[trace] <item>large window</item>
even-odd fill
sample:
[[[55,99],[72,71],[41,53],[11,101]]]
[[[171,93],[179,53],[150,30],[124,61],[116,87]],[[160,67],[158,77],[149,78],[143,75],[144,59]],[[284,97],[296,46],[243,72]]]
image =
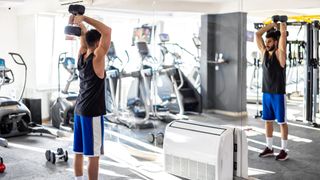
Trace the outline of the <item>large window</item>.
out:
[[[36,34],[36,75],[37,79],[36,80],[38,89],[48,88],[50,84],[48,84],[51,80],[52,69],[51,71],[53,53],[54,25],[54,18],[53,16],[45,15],[40,15],[37,17],[36,26],[37,27]]]
[[[79,41],[78,39],[70,40],[66,40],[65,38],[64,29],[67,23],[69,17],[67,16],[56,16],[55,18],[54,41],[53,54],[54,54],[52,62],[53,62],[52,68],[52,87],[57,87],[58,83],[58,63],[59,55],[63,53],[67,53],[66,56],[71,57],[72,57],[77,61],[78,52],[79,48]],[[61,88],[65,88],[64,87],[67,82],[68,77],[69,79],[70,74],[64,69],[62,65],[60,65],[60,82]],[[77,83],[73,82],[70,86],[70,90],[77,89]],[[65,56],[60,56],[63,57]]]
[[[77,40],[65,40],[64,29],[68,17],[55,15],[45,15],[41,14],[37,16],[37,20],[36,43],[36,65],[37,85],[37,89],[56,89],[58,85],[58,59],[60,54],[66,52],[66,56],[77,58],[78,44]],[[62,89],[65,85],[67,80],[70,74],[61,66],[60,69],[61,85]]]

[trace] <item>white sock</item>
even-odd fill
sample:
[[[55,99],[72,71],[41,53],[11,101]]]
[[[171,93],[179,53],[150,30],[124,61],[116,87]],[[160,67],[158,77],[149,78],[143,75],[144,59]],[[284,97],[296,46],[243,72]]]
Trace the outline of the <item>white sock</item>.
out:
[[[287,146],[287,140],[285,140],[281,139],[281,146],[282,150],[285,150],[286,152]]]
[[[273,137],[266,137],[267,147],[272,150],[273,142]]]
[[[77,176],[76,175],[75,180],[83,180],[83,176]]]

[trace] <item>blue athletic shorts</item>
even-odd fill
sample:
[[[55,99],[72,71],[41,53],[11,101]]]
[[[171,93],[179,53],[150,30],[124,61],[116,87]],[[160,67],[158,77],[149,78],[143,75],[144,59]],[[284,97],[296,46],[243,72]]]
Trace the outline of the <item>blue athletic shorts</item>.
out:
[[[286,115],[286,105],[285,94],[279,94],[263,93],[262,102],[263,107],[262,116],[262,120],[267,121],[272,121],[277,120],[275,121],[279,124],[284,124],[287,122]]]
[[[104,129],[103,116],[92,117],[82,116],[75,114],[74,117],[74,140],[73,149],[76,154],[82,154],[86,156],[92,157],[99,156],[103,154],[104,154],[104,148],[103,144],[104,140]]]

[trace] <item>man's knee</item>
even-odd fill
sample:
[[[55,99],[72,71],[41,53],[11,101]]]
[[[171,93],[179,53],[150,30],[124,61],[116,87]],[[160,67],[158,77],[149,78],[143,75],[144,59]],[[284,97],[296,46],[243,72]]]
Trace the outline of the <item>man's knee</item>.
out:
[[[80,154],[76,153],[74,154],[75,158],[83,158],[83,154]]]
[[[97,157],[88,157],[89,164],[90,163],[98,163],[99,161],[99,156],[95,156]]]
[[[265,123],[267,128],[270,127],[270,128],[273,127],[273,121],[266,121]]]
[[[281,127],[288,127],[288,126],[287,122],[284,122],[279,124]]]

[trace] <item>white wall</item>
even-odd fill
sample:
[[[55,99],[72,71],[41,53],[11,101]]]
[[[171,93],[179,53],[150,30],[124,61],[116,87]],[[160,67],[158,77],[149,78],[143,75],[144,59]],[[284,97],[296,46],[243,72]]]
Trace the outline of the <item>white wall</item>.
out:
[[[18,17],[18,23],[19,27],[18,31],[19,43],[19,52],[24,59],[28,67],[27,88],[26,87],[25,97],[29,98],[32,97],[32,90],[30,90],[37,86],[36,85],[35,78],[36,80],[35,73],[36,68],[34,58],[35,60],[35,15],[24,15]]]
[[[0,37],[1,41],[0,42],[0,49],[1,49],[0,53],[0,57],[7,57],[8,59],[8,51],[12,51],[13,49],[17,48],[18,41],[17,32],[17,16],[16,16],[14,11],[10,11],[6,8],[0,8],[0,24],[2,24],[1,27],[0,32],[1,30]]]
[[[27,83],[25,92],[24,97],[26,98],[41,99],[42,118],[45,119],[49,117],[50,106],[50,101],[51,91],[47,89],[41,89],[36,82],[40,75],[39,74],[37,78],[37,68],[41,68],[41,66],[37,66],[36,61],[36,51],[37,43],[36,45],[37,23],[37,14],[32,14],[28,15],[24,14],[18,16],[18,26],[19,28],[18,33],[19,47],[19,51],[23,57],[28,67]],[[50,63],[50,59],[39,59],[41,60]],[[23,82],[19,83],[22,87]]]
[[[12,58],[8,54],[8,52],[16,52],[20,54],[24,59],[28,67],[28,76],[27,81],[26,90],[23,97],[28,98],[42,98],[42,118],[49,118],[49,98],[48,92],[41,92],[36,89],[36,84],[35,47],[35,31],[36,19],[34,14],[25,14],[17,15],[18,13],[16,9],[0,8],[0,24],[2,24],[2,28],[0,30],[0,58],[5,59],[7,67],[13,70],[15,78],[15,83],[1,87],[0,95],[14,97],[19,98],[22,90],[24,78],[24,67],[18,65],[13,62]]]
[[[10,11],[6,8],[0,8],[0,24],[2,24],[0,31],[0,58],[1,58],[5,59],[7,67],[12,69],[15,73],[16,71],[16,67],[10,56],[9,57],[8,52],[11,52],[16,50],[18,46],[18,42],[17,31],[18,27],[17,16],[15,15],[15,11]],[[16,83],[10,85],[1,87],[0,94],[3,95],[12,95],[11,91],[12,92],[15,91],[16,86]]]

